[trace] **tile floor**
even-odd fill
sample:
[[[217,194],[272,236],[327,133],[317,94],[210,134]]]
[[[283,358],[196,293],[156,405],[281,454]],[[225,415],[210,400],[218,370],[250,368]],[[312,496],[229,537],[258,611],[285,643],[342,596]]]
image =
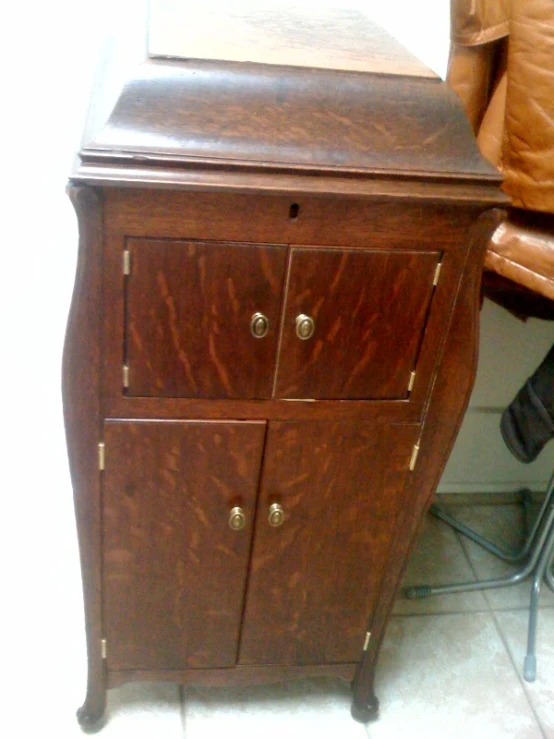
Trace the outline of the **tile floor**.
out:
[[[387,634],[378,671],[377,692],[381,702],[380,719],[366,727],[354,722],[349,716],[349,685],[329,678],[244,689],[193,689],[164,684],[132,684],[109,692],[109,720],[101,735],[107,739],[154,737],[161,739],[224,736],[230,739],[317,737],[321,739],[398,739],[402,737],[433,739],[554,739],[554,595],[545,586],[541,600],[538,641],[538,679],[531,685],[521,678],[526,635],[528,584],[510,589],[443,596],[416,601],[400,596]],[[492,557],[460,537],[443,524],[429,517],[413,554],[405,579],[406,584],[455,581],[493,576],[506,569]],[[516,505],[485,504],[477,497],[452,506],[453,496],[445,496],[454,515],[486,533],[499,525],[505,540],[516,546],[520,511]]]

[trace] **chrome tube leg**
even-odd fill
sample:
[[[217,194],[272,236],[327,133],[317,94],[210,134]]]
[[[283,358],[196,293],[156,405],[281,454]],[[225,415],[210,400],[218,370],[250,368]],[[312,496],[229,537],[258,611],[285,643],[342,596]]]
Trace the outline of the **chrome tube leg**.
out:
[[[554,550],[554,523],[553,523],[537,564],[532,582],[527,645],[527,652],[524,661],[524,679],[529,682],[533,682],[536,678],[536,642],[538,618],[538,610],[540,591],[542,581],[546,576],[552,561]],[[552,575],[549,571],[547,575]]]
[[[477,590],[498,588],[517,584],[531,575],[535,569],[554,528],[554,498],[550,504],[544,516],[538,537],[530,558],[524,568],[513,574],[505,577],[480,581],[438,586],[417,586],[406,588],[405,595],[410,599],[421,598],[433,595],[475,591]]]

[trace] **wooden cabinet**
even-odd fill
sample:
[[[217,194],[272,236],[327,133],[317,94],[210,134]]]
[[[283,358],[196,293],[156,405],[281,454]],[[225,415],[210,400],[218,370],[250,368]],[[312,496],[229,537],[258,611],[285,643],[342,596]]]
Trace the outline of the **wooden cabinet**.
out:
[[[362,16],[336,14],[332,39],[345,38],[322,59],[326,24],[315,23],[312,36],[300,38],[271,64],[254,43],[252,60],[175,58],[176,49],[160,55],[163,24],[154,1],[150,37],[157,50],[125,86],[109,119],[89,136],[68,189],[79,218],[79,260],[64,354],[64,409],[82,564],[89,669],[87,697],[77,716],[85,729],[97,725],[104,713],[107,689],[129,680],[154,679],[216,686],[331,674],[352,681],[354,717],[364,721],[377,713],[374,674],[387,621],[418,527],[435,490],[468,402],[475,371],[480,274],[485,241],[497,217],[490,207],[504,202],[496,172],[481,158],[458,100],[440,81]],[[190,23],[174,3],[172,26],[187,29]],[[230,9],[228,23],[240,35],[249,16],[235,17]],[[254,13],[247,48],[261,28]]]

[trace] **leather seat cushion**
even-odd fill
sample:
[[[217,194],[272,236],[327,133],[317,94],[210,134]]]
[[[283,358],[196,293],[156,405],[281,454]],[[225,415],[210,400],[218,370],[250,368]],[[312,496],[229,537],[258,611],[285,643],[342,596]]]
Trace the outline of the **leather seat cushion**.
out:
[[[512,210],[508,219],[497,228],[489,243],[485,259],[485,268],[496,272],[505,277],[541,294],[554,301],[554,217],[530,213],[524,211]]]

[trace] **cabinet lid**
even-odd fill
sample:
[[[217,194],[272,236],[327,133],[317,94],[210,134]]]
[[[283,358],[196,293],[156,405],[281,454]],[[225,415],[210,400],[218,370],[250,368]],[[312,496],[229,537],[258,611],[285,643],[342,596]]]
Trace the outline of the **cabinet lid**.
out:
[[[293,3],[274,0],[262,3],[255,0],[236,0],[225,3],[207,0],[192,10],[190,3],[182,0],[155,0],[151,5],[148,27],[148,55],[157,58],[220,60],[278,65],[436,78],[436,74],[427,67],[374,21],[367,0],[359,7],[344,7],[344,3],[326,3],[324,7],[313,8],[309,3]]]
[[[326,177],[325,190],[346,192],[351,184],[359,191],[360,182],[382,178],[457,183],[463,182],[496,187],[501,178],[495,168],[481,157],[460,102],[453,92],[433,73],[359,9],[294,8],[275,3],[257,8],[254,3],[206,3],[192,13],[185,0],[153,0],[150,14],[148,56],[125,85],[106,124],[81,148],[77,179],[201,186],[248,175],[251,182],[262,175],[267,189],[294,189],[291,177],[303,178],[301,189],[307,189],[315,176]]]

